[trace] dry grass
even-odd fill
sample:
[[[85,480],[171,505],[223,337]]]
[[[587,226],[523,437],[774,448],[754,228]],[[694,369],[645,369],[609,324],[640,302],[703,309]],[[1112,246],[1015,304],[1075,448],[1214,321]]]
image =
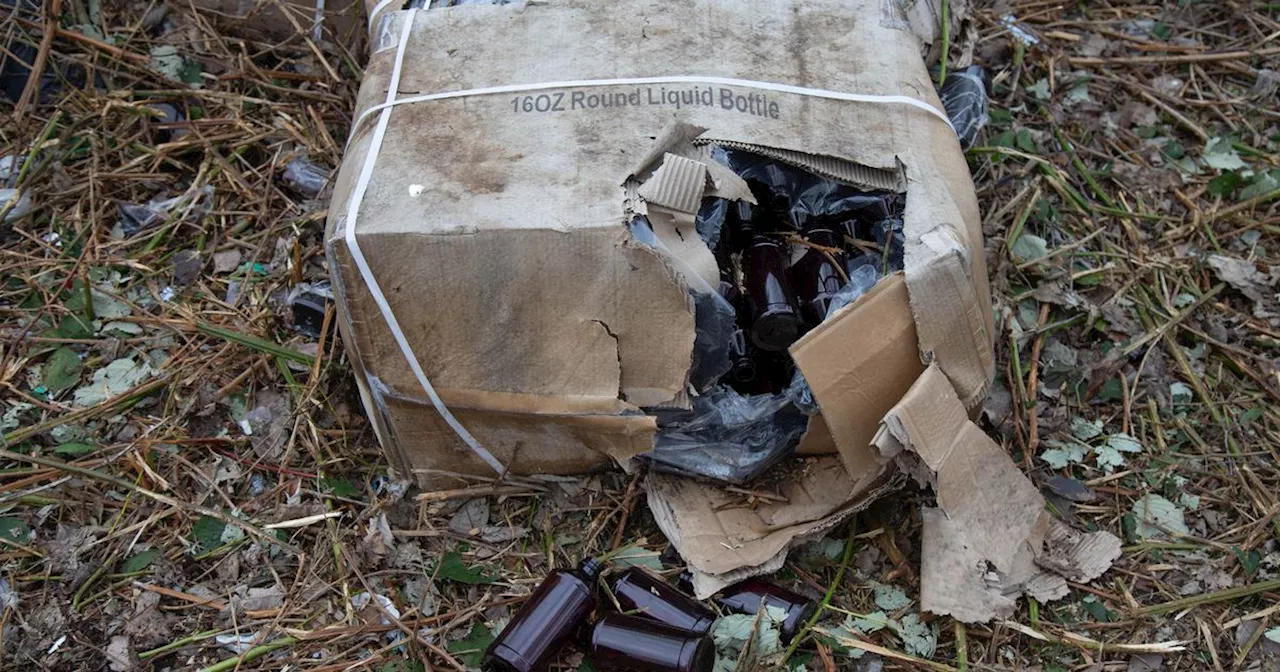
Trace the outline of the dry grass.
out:
[[[512,486],[416,498],[388,478],[334,337],[307,338],[290,328],[283,300],[291,286],[323,279],[324,196],[310,199],[281,180],[287,161],[303,156],[331,171],[338,164],[359,75],[353,43],[296,39],[272,45],[226,37],[205,20],[173,11],[163,32],[148,29],[147,6],[124,10],[53,0],[50,14],[6,11],[0,31],[11,52],[26,44],[44,73],[100,80],[98,89],[65,84],[47,101],[33,87],[0,109],[0,156],[16,156],[8,184],[31,194],[33,209],[0,229],[0,397],[6,422],[0,472],[0,617],[3,665],[28,669],[422,669],[464,669],[490,628],[498,627],[547,570],[585,555],[666,547],[629,478],[614,473],[548,483],[538,492]],[[955,45],[989,68],[995,113],[970,162],[984,211],[989,266],[999,315],[1000,385],[987,410],[988,427],[1049,491],[1071,489],[1076,498],[1050,496],[1059,514],[1081,527],[1109,530],[1127,539],[1124,557],[1108,575],[1052,605],[1027,605],[1008,622],[965,628],[939,618],[933,663],[921,662],[888,630],[867,635],[864,658],[849,659],[846,640],[806,640],[791,657],[813,670],[869,666],[946,669],[1124,669],[1160,658],[1165,669],[1273,669],[1280,646],[1265,634],[1280,622],[1280,472],[1278,466],[1280,309],[1272,270],[1279,252],[1280,6],[1261,3],[1059,4],[1036,1],[980,8],[971,18],[980,40]],[[875,609],[872,579],[918,594],[918,505],[930,495],[911,492],[878,505],[835,533],[823,552],[797,554],[778,579],[830,602],[820,628]],[[131,236],[113,232],[123,204],[178,198],[166,215]],[[1182,510],[1186,527],[1143,528],[1133,505],[1160,494]],[[162,44],[189,60],[177,70],[200,88],[165,79],[152,56]],[[1135,439],[1139,452],[1108,451],[1103,441],[1120,433]],[[1017,40],[1002,18],[1008,13],[1038,44]],[[84,37],[86,22],[113,38]],[[165,120],[159,102],[183,113]],[[226,643],[243,637],[243,658]],[[1154,645],[1190,641],[1184,651]],[[1080,424],[1099,421],[1096,439]]]

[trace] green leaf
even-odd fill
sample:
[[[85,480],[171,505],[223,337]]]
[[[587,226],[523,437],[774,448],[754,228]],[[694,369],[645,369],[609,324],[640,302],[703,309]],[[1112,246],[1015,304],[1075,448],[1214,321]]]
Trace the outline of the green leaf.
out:
[[[441,558],[437,567],[436,575],[442,578],[461,583],[474,585],[479,584],[487,584],[495,582],[496,578],[485,574],[480,568],[468,567],[464,564],[460,555],[455,552],[447,552]]]
[[[75,457],[91,453],[98,449],[96,446],[90,444],[74,442],[60,444],[52,451],[56,454],[65,457]]]
[[[1102,422],[1098,420],[1092,422],[1080,417],[1073,417],[1070,422],[1070,430],[1073,436],[1082,441],[1089,441],[1102,435]]]
[[[1006,130],[990,138],[989,145],[995,147],[1006,147],[1010,148],[1014,147],[1014,132],[1011,130]]]
[[[1166,41],[1171,37],[1172,29],[1168,25],[1158,22],[1157,22],[1151,27],[1150,34],[1160,40]]]
[[[1073,85],[1068,92],[1066,98],[1070,102],[1082,102],[1092,100],[1089,93],[1088,84],[1087,80],[1083,80]]]
[[[219,519],[209,516],[202,516],[194,525],[191,532],[191,536],[202,552],[209,552],[223,545],[222,537],[226,524]]]
[[[1207,190],[1210,195],[1221,197],[1229,197],[1244,180],[1237,171],[1227,171],[1209,181],[1207,186]]]
[[[163,556],[159,550],[146,550],[138,553],[127,559],[120,565],[119,572],[127,574],[141,571],[149,566],[157,559]]]
[[[1238,546],[1233,546],[1232,550],[1239,561],[1244,571],[1247,578],[1252,578],[1261,563],[1262,555],[1258,550],[1254,549],[1247,552],[1242,551]]]
[[[1141,443],[1132,437],[1124,433],[1120,433],[1107,437],[1105,444],[1109,447],[1119,452],[1132,453],[1141,453],[1144,449]]]
[[[447,649],[450,653],[454,654],[471,668],[479,667],[485,650],[493,641],[495,637],[484,625],[478,622],[473,622],[471,629],[465,638],[448,643]]]
[[[360,499],[362,492],[345,479],[335,478],[321,478],[320,482],[323,489],[336,496],[351,499]]]
[[[198,61],[192,60],[185,63],[179,74],[180,79],[185,83],[190,84],[197,85],[202,83],[202,76],[203,69],[202,64]]]
[[[1089,595],[1082,600],[1082,606],[1087,613],[1099,622],[1110,622],[1112,620],[1112,614],[1100,600],[1095,596]]]
[[[907,653],[927,659],[932,657],[936,648],[938,634],[935,625],[922,623],[918,614],[909,614],[904,617],[899,625],[895,630],[902,640]]]
[[[1047,78],[1042,78],[1033,84],[1027,87],[1027,91],[1035,96],[1039,100],[1048,100],[1050,97],[1050,90]]]
[[[81,371],[83,367],[82,361],[76,352],[67,347],[60,347],[51,354],[43,369],[42,382],[52,395],[75,386],[79,381]]]
[[[1072,464],[1079,464],[1085,459],[1087,452],[1086,446],[1072,443],[1052,442],[1046,439],[1045,444],[1054,446],[1041,453],[1040,459],[1054,469],[1063,469]]]
[[[30,540],[31,530],[23,520],[17,518],[5,517],[0,519],[0,538],[17,543],[26,545]]]
[[[1244,201],[1275,190],[1280,187],[1280,168],[1263,173],[1256,174],[1240,192],[1237,196],[1237,200]]]
[[[875,604],[881,609],[887,611],[894,611],[910,605],[912,601],[900,587],[884,584],[876,582],[872,582]]]
[[[56,338],[73,339],[84,339],[93,337],[93,329],[91,324],[82,316],[78,314],[73,314],[67,316],[56,329],[51,332],[52,337]]]
[[[611,557],[616,568],[641,567],[656,571],[663,569],[659,552],[648,550],[642,547],[632,546],[623,549]]]
[[[1111,378],[1103,383],[1096,397],[1102,401],[1117,401],[1123,399],[1124,393],[1120,378]]]
[[[1020,263],[1042,258],[1048,254],[1047,241],[1042,237],[1027,233],[1023,233],[1011,246],[1010,251],[1016,261]]]
[[[1194,398],[1194,393],[1191,387],[1182,381],[1176,381],[1170,384],[1170,393],[1172,401],[1176,404],[1181,404],[1190,403]]]
[[[1229,139],[1220,137],[1216,137],[1209,140],[1202,154],[1202,159],[1207,166],[1223,171],[1244,169],[1249,166],[1240,158]]]
[[[1132,511],[1136,524],[1134,532],[1136,536],[1145,539],[1156,537],[1167,537],[1173,534],[1189,534],[1183,511],[1175,504],[1162,496],[1154,494],[1147,494],[1133,504]]]
[[[1270,641],[1275,643],[1280,644],[1280,627],[1276,627],[1268,630],[1264,633],[1264,637]]]
[[[1017,148],[1029,154],[1034,154],[1038,151],[1031,133],[1026,129],[1020,129],[1015,136],[1015,141]]]
[[[1238,424],[1244,426],[1253,423],[1263,414],[1263,407],[1253,407],[1241,414],[1238,419]]]
[[[182,82],[182,73],[185,63],[183,58],[178,52],[177,48],[172,45],[157,45],[150,50],[150,67],[164,75],[167,79],[177,82]]]
[[[719,619],[715,622],[712,634],[717,648],[741,648],[751,638],[756,617],[746,614],[730,614]]]
[[[878,611],[868,614],[857,616],[846,616],[845,626],[864,634],[870,634],[890,626],[890,625],[896,622],[889,618],[885,612]]]

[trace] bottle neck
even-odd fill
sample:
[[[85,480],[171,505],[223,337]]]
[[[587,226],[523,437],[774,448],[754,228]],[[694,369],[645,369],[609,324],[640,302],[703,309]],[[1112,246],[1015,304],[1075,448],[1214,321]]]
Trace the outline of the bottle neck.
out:
[[[592,556],[581,561],[577,568],[577,572],[589,581],[594,582],[599,575],[602,568],[602,563],[597,559]]]

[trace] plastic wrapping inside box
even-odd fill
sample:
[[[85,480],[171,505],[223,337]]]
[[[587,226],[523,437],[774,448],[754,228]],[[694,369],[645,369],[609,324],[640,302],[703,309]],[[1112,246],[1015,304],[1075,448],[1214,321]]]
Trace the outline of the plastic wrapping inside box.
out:
[[[716,197],[703,198],[694,223],[698,236],[714,254],[720,275],[719,287],[714,288],[678,254],[664,246],[645,217],[634,218],[630,231],[636,240],[661,252],[687,280],[694,300],[696,336],[689,384],[695,396],[690,410],[648,409],[660,419],[653,451],[643,457],[656,468],[736,484],[747,482],[794,453],[811,416],[821,412],[805,379],[785,352],[770,352],[753,331],[764,318],[757,293],[766,292],[796,326],[792,340],[864,294],[886,273],[902,270],[902,194],[844,184],[758,154],[712,146],[709,155],[745,180],[757,203]],[[774,257],[764,283],[750,281],[765,258],[750,252],[766,244]]]

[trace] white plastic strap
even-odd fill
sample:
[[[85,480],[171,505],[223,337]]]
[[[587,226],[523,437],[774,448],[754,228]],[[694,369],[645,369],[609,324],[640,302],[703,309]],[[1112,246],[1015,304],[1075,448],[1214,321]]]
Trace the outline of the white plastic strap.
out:
[[[501,475],[506,474],[506,468],[483,446],[461,424],[445,405],[422,369],[384,294],[359,246],[356,234],[356,226],[359,209],[368,187],[377,157],[386,132],[392,105],[383,106],[353,193],[347,207],[345,230],[345,239],[353,259],[364,281],[418,382],[439,414],[469,448]],[[405,17],[396,54],[387,98],[388,103],[393,101],[399,83],[404,56],[417,9],[409,9]]]
[[[321,41],[323,34],[322,30],[325,11],[325,0],[315,0],[315,13],[313,18],[313,22],[312,38],[317,42]]]
[[[951,125],[950,120],[946,113],[927,103],[911,97],[899,95],[857,94],[768,82],[712,76],[700,76],[692,75],[555,81],[539,83],[506,85],[410,96],[398,99],[394,95],[399,80],[394,78],[386,102],[373,106],[366,110],[356,119],[349,137],[353,137],[366,119],[374,114],[398,105],[457,98],[571,88],[584,88],[618,86],[638,86],[660,84],[706,84],[746,88],[852,102],[905,105],[923,110]]]
[[[370,11],[368,17],[368,28],[371,33],[379,14],[398,0],[380,0]]]

